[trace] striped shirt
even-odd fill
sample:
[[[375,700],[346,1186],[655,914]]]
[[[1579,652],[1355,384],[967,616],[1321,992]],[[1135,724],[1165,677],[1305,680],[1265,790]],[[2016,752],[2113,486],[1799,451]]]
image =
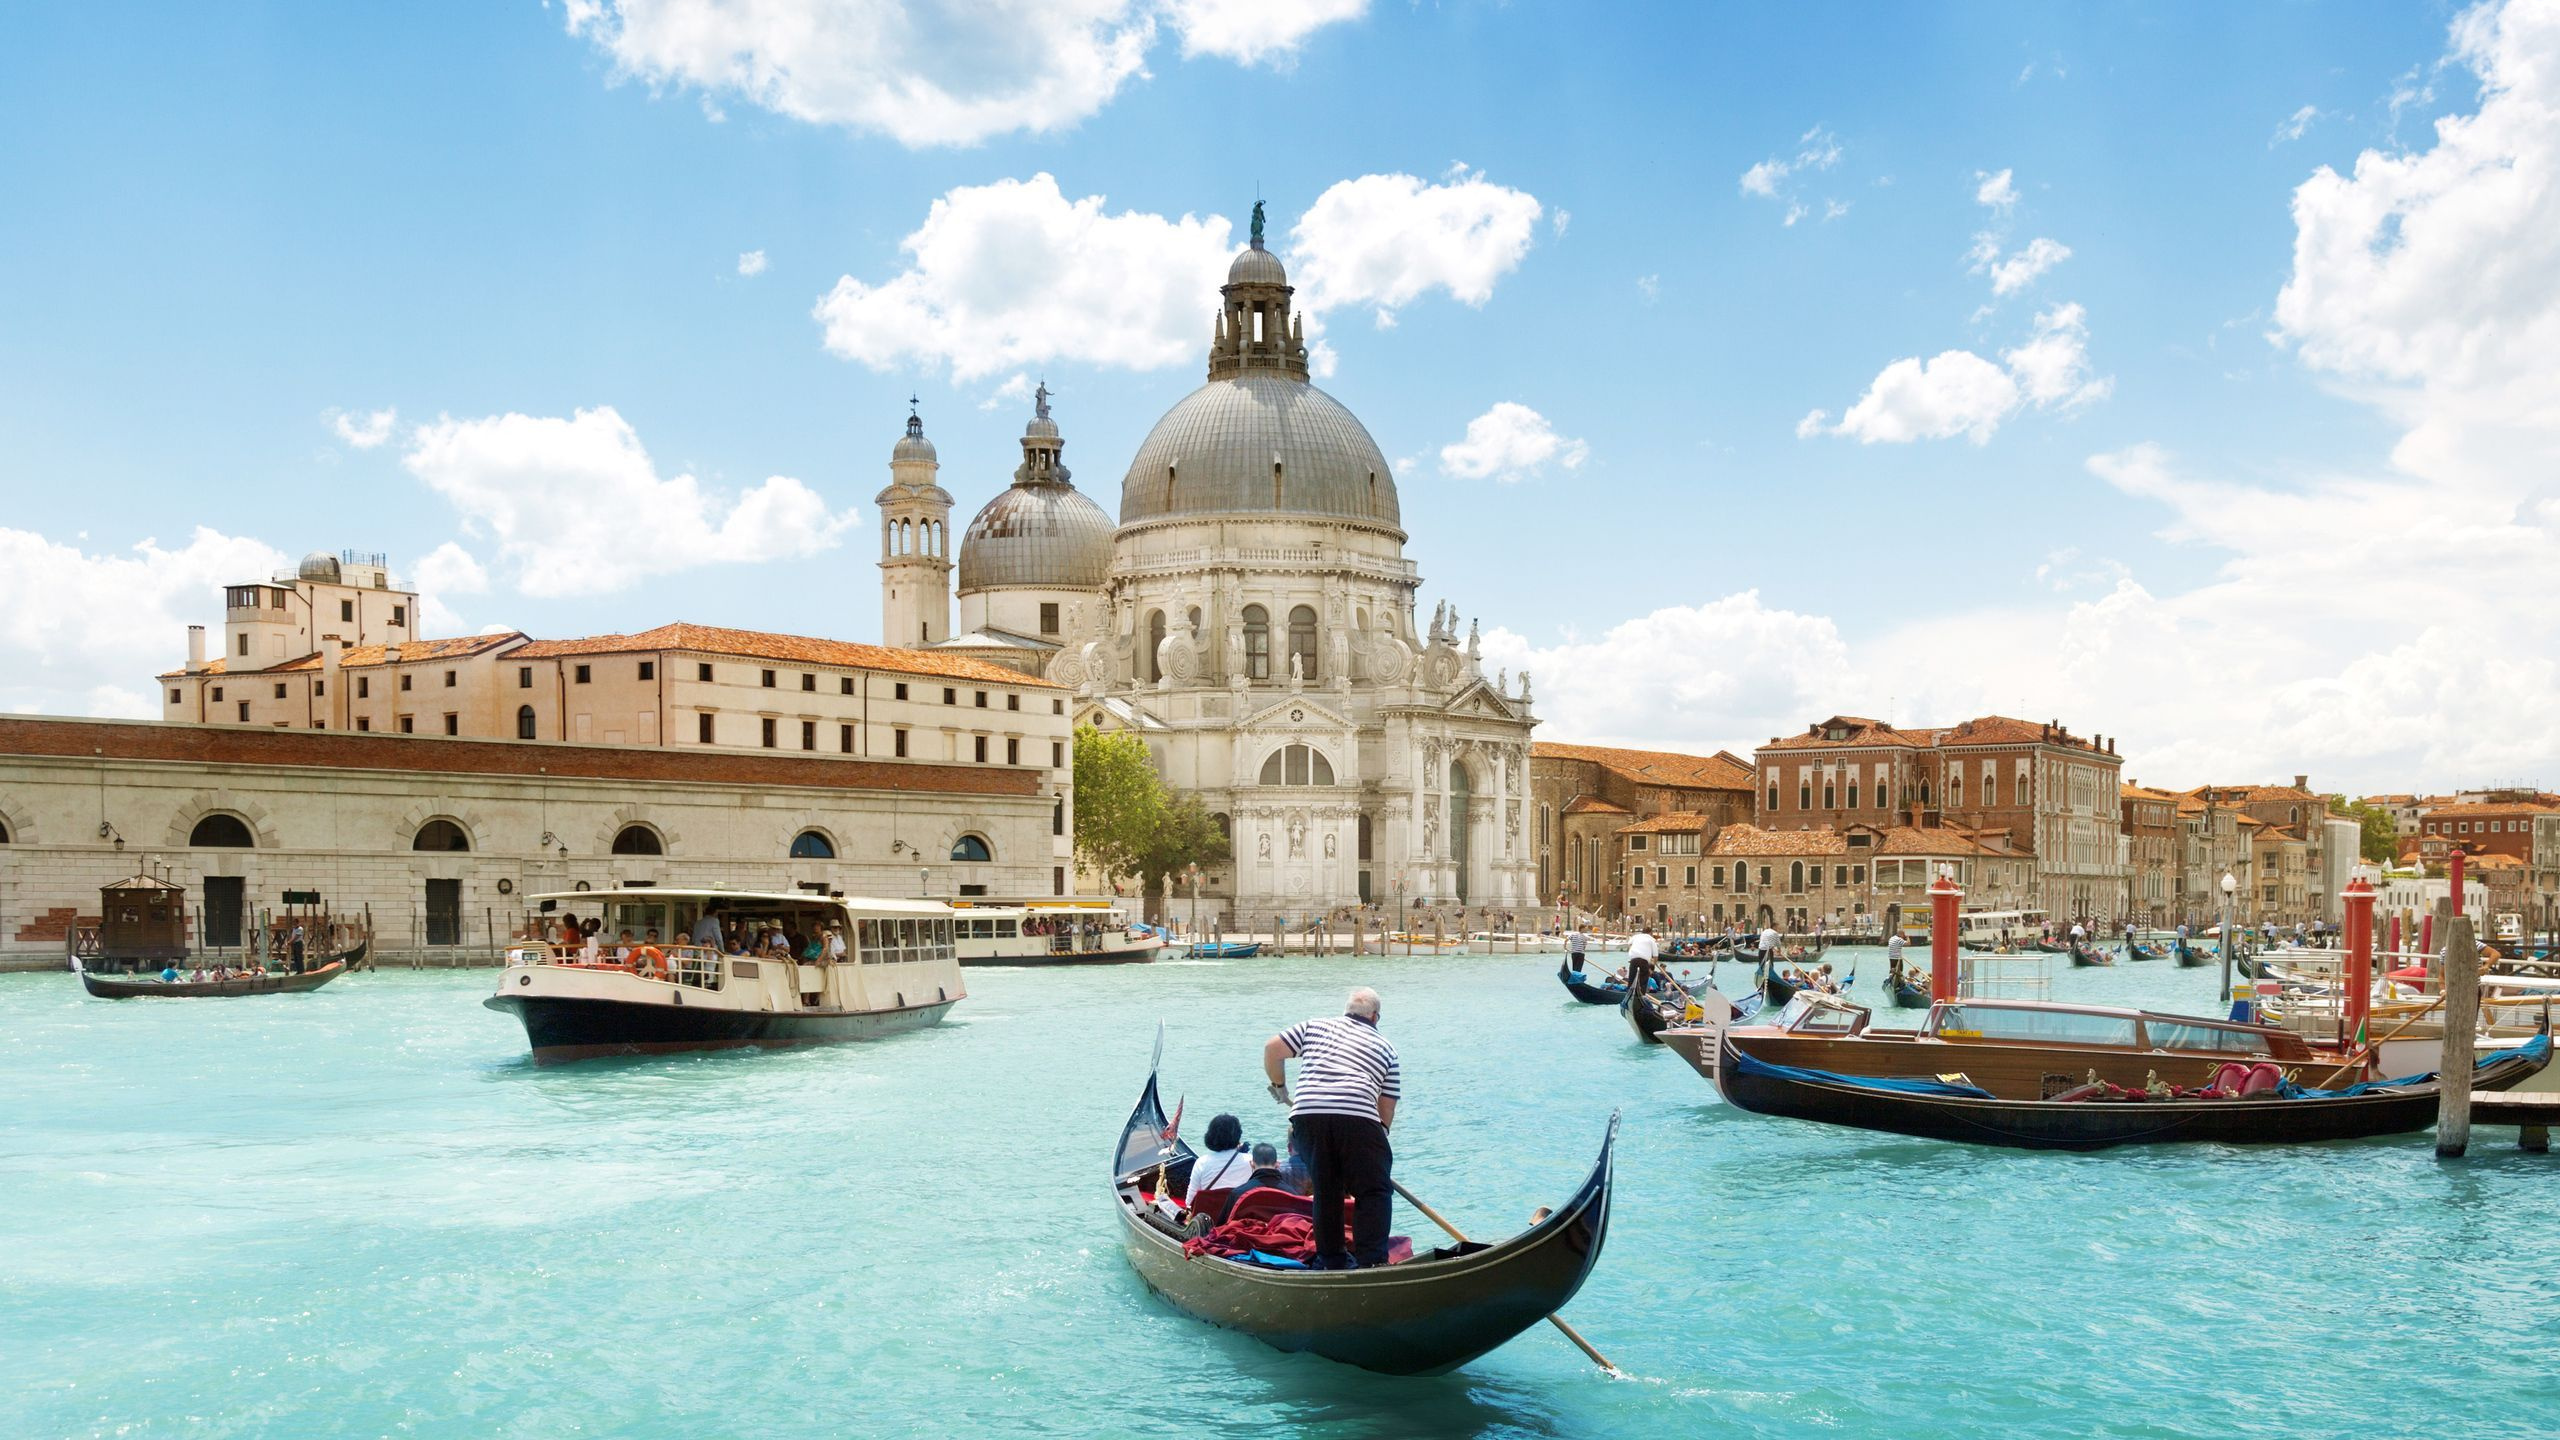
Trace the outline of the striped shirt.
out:
[[[1344,1015],[1312,1019],[1292,1027],[1279,1037],[1300,1063],[1292,1104],[1292,1118],[1313,1115],[1340,1115],[1377,1120],[1381,1098],[1400,1098],[1400,1067],[1394,1050],[1372,1024]]]

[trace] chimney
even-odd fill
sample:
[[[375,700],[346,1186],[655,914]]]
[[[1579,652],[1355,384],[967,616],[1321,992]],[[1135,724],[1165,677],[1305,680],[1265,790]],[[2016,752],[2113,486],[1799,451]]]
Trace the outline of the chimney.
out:
[[[207,641],[206,628],[202,625],[189,625],[187,629],[187,654],[186,671],[190,674],[201,673],[207,667],[206,655]]]
[[[2308,787],[2308,774],[2297,774],[2294,778],[2294,788],[2307,791]]]
[[[324,728],[342,729],[341,717],[345,712],[345,700],[341,669],[341,653],[344,643],[338,636],[324,637],[321,652],[321,673],[324,684],[324,703],[317,718]]]

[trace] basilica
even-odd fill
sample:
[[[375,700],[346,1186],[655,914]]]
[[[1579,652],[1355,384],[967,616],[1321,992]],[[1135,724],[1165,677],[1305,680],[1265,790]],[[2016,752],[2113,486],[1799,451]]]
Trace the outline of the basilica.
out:
[[[878,498],[886,643],[993,662],[1069,688],[1079,722],[1142,735],[1170,789],[1195,796],[1231,836],[1233,861],[1200,884],[1204,902],[1246,924],[1322,913],[1360,902],[1525,910],[1536,906],[1535,867],[1523,826],[1529,794],[1530,676],[1484,675],[1476,624],[1444,604],[1418,617],[1419,573],[1407,558],[1395,477],[1377,444],[1349,408],[1310,382],[1307,348],[1283,263],[1264,247],[1258,205],[1251,244],[1232,261],[1209,341],[1205,383],[1164,414],[1126,466],[1116,521],[1073,484],[1045,386],[1037,395],[1011,484],[983,506],[958,539],[955,629],[950,509],[933,446],[912,414]]]

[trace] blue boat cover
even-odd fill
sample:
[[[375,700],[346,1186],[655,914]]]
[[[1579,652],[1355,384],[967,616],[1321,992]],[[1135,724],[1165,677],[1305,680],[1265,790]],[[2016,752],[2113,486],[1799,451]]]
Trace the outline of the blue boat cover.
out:
[[[2363,1082],[2342,1089],[2328,1090],[2304,1087],[2287,1080],[2275,1093],[2284,1098],[2340,1098],[2356,1096],[2387,1088],[2403,1088],[2434,1083],[2438,1072],[2425,1072],[2411,1076]],[[2548,1063],[2552,1046],[2549,1033],[2538,1033],[2523,1045],[2480,1057],[2475,1062],[2475,1072],[2511,1057],[2527,1057],[2535,1061],[2537,1068]]]
[[[1994,1099],[1992,1093],[1979,1087],[1936,1080],[1852,1076],[1826,1071],[1775,1064],[1758,1060],[1735,1047],[1728,1052],[1736,1063],[1738,1072],[1794,1081],[1836,1084],[1897,1094],[1949,1098]]]

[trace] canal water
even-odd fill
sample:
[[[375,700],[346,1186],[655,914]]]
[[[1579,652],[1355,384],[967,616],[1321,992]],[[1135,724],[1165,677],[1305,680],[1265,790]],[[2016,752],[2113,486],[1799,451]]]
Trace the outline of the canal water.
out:
[[[2508,1132],[2482,1132],[2467,1162],[2439,1164],[2426,1137],[2273,1151],[2181,1147],[2071,1157],[1961,1148],[1738,1115],[1669,1052],[1638,1046],[1614,1011],[1568,1003],[1548,957],[1248,960],[1078,971],[972,970],[972,996],[940,1030],[870,1045],[531,1067],[516,1023],[477,1004],[491,973],[363,973],[311,996],[216,1002],[88,1000],[70,976],[0,977],[9,1016],[0,1058],[0,1436],[1839,1435],[2317,1436],[2517,1433],[2560,1398],[2551,1345],[2560,1332],[2559,1158],[2519,1155]],[[1408,1077],[1396,1135],[1399,1178],[1474,1234],[1505,1234],[1579,1182],[1613,1108],[1625,1112],[1617,1208],[1604,1257],[1567,1317],[1635,1378],[1606,1379],[1545,1326],[1448,1378],[1398,1381],[1275,1351],[1184,1318],[1144,1292],[1122,1261],[1102,1173],[1164,1019],[1166,1098],[1188,1097],[1187,1134],[1229,1108],[1259,1137],[1280,1128],[1257,1067],[1264,1037],[1374,983]],[[2211,1010],[2214,972],[2151,964],[2056,975],[2061,996]],[[1400,1205],[1397,1228],[1428,1245],[1428,1223]]]

